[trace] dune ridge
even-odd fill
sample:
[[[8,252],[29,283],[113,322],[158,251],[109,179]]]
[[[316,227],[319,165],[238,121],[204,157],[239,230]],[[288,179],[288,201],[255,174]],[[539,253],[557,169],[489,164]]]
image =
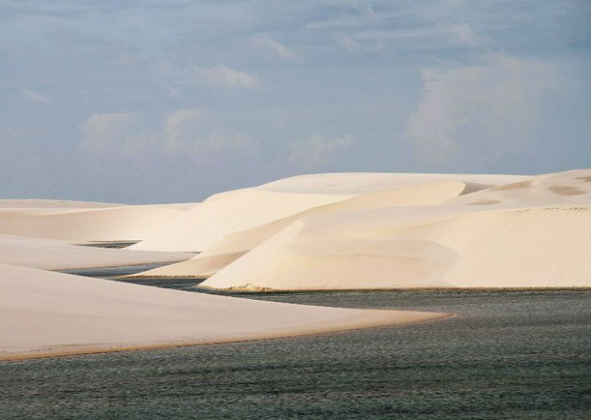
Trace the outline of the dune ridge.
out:
[[[481,183],[494,185],[524,179],[524,177],[507,175],[449,175],[427,174],[341,173],[334,174],[304,175],[285,179],[262,185],[258,187],[231,191],[215,195],[205,200],[203,204],[164,230],[131,247],[137,250],[202,252],[230,234],[272,222],[312,208],[342,201],[363,194],[410,186],[419,182],[464,181],[476,184]]]
[[[36,207],[14,208],[0,208],[0,235],[5,235],[84,242],[95,241],[140,240],[162,229],[191,208],[195,207],[195,204],[188,205],[184,204],[174,205],[148,205],[109,207]]]
[[[438,205],[387,206],[346,211],[335,211],[298,218],[220,269],[211,271],[211,277],[200,286],[220,289],[243,290],[325,290],[427,288],[503,288],[590,287],[591,223],[591,186],[582,179],[591,171],[582,170],[537,176],[529,179],[475,190],[445,199]],[[193,259],[170,267],[187,267],[204,256],[198,256]],[[153,272],[170,272],[171,268],[163,267]]]
[[[229,234],[190,260],[140,273],[129,277],[190,276],[200,278],[207,278],[239,258],[295,221],[307,217],[331,213],[385,207],[393,207],[415,205],[436,205],[449,198],[491,186],[482,184],[467,183],[458,181],[432,182],[424,184],[405,186],[390,190],[366,193],[344,200],[311,208],[287,217],[254,227]]]

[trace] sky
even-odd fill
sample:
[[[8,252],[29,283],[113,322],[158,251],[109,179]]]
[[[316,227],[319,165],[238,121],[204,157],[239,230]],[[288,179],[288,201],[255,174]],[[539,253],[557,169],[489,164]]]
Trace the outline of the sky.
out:
[[[0,198],[48,198],[129,203],[194,202],[220,191],[251,186],[299,174],[331,172],[412,172],[536,174],[591,167],[591,1],[585,0],[313,0],[145,0],[0,0]]]

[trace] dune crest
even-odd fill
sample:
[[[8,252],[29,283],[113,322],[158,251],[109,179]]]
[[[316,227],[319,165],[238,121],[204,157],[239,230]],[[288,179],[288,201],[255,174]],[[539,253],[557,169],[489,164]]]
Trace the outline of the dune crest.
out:
[[[379,206],[347,211],[331,211],[299,218],[212,275],[201,286],[222,289],[239,289],[244,286],[275,290],[380,289],[413,288],[514,288],[545,287],[590,287],[591,253],[591,186],[583,180],[591,171],[580,170],[539,176],[523,181],[508,183],[509,188],[495,186],[445,199],[438,205]],[[203,257],[198,257],[171,267],[186,267]],[[560,193],[550,187],[561,186]]]
[[[295,220],[314,215],[392,206],[427,206],[439,204],[445,200],[523,178],[518,176],[496,175],[386,174],[374,173],[370,174],[326,174],[301,176],[266,184],[255,189],[265,191],[269,190],[286,195],[289,200],[300,200],[312,192],[317,200],[328,200],[328,203],[311,205],[307,201],[302,211],[294,211],[294,207],[282,208],[282,212],[268,213],[266,201],[272,196],[262,195],[252,196],[241,190],[212,197],[224,211],[216,211],[217,216],[212,217],[213,210],[193,214],[177,222],[173,229],[135,245],[132,249],[147,249],[177,251],[201,248],[201,254],[187,262],[139,274],[143,276],[183,276],[206,277],[211,276],[284,228]],[[227,197],[235,197],[238,204],[227,201]],[[264,220],[256,211],[264,213]],[[250,223],[256,217],[259,223]],[[339,194],[351,194],[347,197]]]
[[[487,187],[487,185],[461,182],[456,180],[446,182],[434,182],[400,187],[395,189],[361,194],[348,199],[312,208],[269,223],[229,234],[190,260],[137,274],[133,277],[166,276],[178,276],[209,277],[245,254],[295,221],[307,217],[339,212],[386,207],[413,206],[427,206],[440,204],[444,200]]]
[[[7,235],[83,242],[96,241],[140,240],[164,228],[178,217],[182,215],[197,204],[183,204],[173,205],[165,204],[163,205],[133,205],[113,207],[74,207],[70,206],[60,207],[44,207],[0,208],[0,235]],[[38,205],[45,205],[44,201]]]

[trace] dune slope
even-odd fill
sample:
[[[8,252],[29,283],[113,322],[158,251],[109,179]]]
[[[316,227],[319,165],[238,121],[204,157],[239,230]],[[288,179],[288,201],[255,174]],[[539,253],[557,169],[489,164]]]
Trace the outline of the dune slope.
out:
[[[9,236],[0,236],[0,263],[49,270],[59,270],[79,268],[123,266],[141,264],[176,262],[191,258],[194,254],[184,253],[172,253],[137,251],[131,251],[123,249],[108,249],[74,245],[60,241],[54,240]]]
[[[178,291],[74,276],[0,264],[0,360],[133,349],[272,338],[389,325],[427,320],[442,317],[447,314],[401,311],[371,311],[314,307],[257,301]]]
[[[454,175],[420,174],[344,173],[334,174],[304,175],[277,181],[253,188],[232,191],[212,196],[200,206],[173,224],[132,247],[139,250],[202,252],[226,236],[236,232],[269,223],[312,208],[341,201],[362,194],[397,188],[422,182],[443,181],[464,181],[495,185],[525,179],[520,176],[498,175]]]
[[[268,289],[289,290],[368,289],[460,287],[492,288],[531,287],[591,287],[591,192],[590,171],[573,171],[546,175],[493,187],[445,200],[441,205],[429,206],[389,207],[322,214],[297,220],[218,272],[202,284],[206,287],[247,290]]]
[[[140,240],[164,228],[175,219],[187,211],[187,205],[147,205],[145,206],[131,206],[96,208],[75,208],[71,207],[63,208],[58,207],[40,208],[35,207],[23,208],[0,208],[0,235],[7,235],[75,241],[99,241]]]
[[[467,183],[456,181],[436,182],[406,186],[390,190],[366,193],[338,202],[312,208],[269,223],[229,234],[190,260],[161,267],[135,275],[135,277],[164,276],[184,276],[205,278],[214,274],[294,222],[307,217],[340,212],[387,207],[414,206],[427,206],[436,205],[447,199],[459,196],[464,193],[485,188],[490,185]]]

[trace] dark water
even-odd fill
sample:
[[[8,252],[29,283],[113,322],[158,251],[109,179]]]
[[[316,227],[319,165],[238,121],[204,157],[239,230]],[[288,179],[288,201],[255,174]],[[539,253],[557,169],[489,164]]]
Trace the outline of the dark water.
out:
[[[0,364],[0,419],[152,419],[158,418],[223,419],[235,418],[248,419],[582,419],[591,419],[591,291],[530,291],[496,292],[424,291],[420,292],[370,292],[271,294],[249,294],[248,298],[307,304],[349,307],[417,309],[454,312],[461,315],[451,319],[406,326],[279,340],[36,360]],[[159,285],[176,286],[162,279]]]
[[[83,246],[103,248],[121,249],[135,244],[139,242],[138,240],[130,240],[128,241],[96,241],[88,243],[81,244],[78,246]]]

